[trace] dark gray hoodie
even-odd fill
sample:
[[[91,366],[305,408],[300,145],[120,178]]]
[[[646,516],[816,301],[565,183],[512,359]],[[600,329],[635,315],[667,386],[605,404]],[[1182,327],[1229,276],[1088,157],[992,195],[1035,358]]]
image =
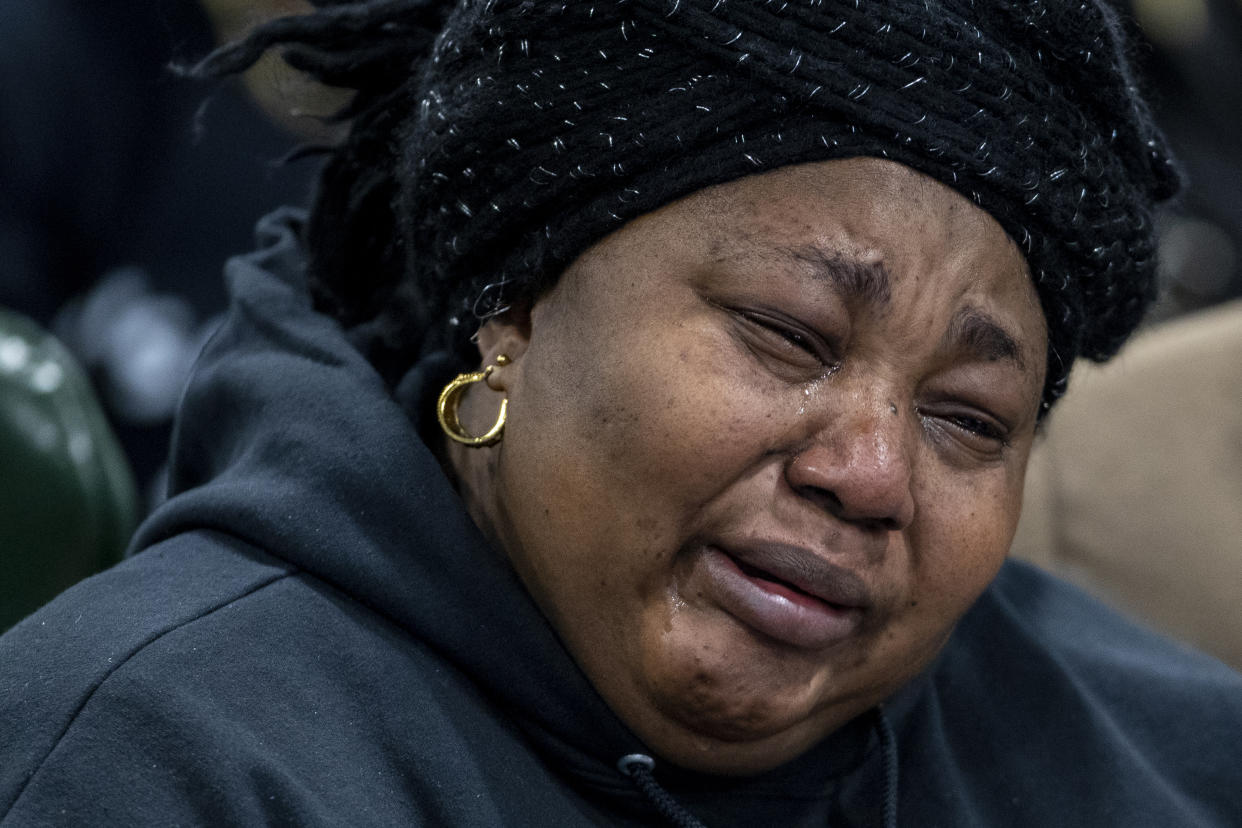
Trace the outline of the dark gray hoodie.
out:
[[[392,394],[332,320],[314,311],[303,286],[297,215],[286,211],[261,223],[263,250],[229,265],[233,302],[227,321],[204,352],[185,396],[175,439],[170,499],[141,527],[128,561],[73,588],[0,639],[0,825],[542,825],[661,824],[665,818],[616,766],[619,756],[648,751],[597,696],[502,557],[482,539],[418,432],[448,369],[434,357],[416,366]],[[684,810],[710,825],[926,826],[1242,826],[1242,678],[1214,661],[1144,632],[1073,589],[1027,566],[1010,562],[960,624],[935,664],[909,687],[784,767],[746,779],[711,777],[656,762],[655,778]]]

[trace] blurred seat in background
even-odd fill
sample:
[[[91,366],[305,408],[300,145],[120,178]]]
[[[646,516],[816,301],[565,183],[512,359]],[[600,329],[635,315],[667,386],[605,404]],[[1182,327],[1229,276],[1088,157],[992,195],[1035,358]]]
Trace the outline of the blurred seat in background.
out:
[[[116,0],[86,4],[76,0],[0,1],[0,264],[0,305],[24,314],[53,332],[74,353],[95,384],[144,490],[166,459],[172,414],[191,360],[226,300],[221,272],[225,258],[252,248],[254,220],[278,205],[306,201],[315,165],[280,166],[276,163],[304,138],[285,128],[292,124],[319,125],[315,118],[288,116],[290,106],[307,107],[296,95],[285,105],[280,127],[246,90],[266,89],[264,104],[279,110],[287,84],[281,76],[248,76],[248,88],[237,82],[212,85],[179,77],[168,64],[197,62],[222,38],[234,37],[257,19],[306,7],[300,0]]]
[[[129,467],[83,372],[63,346],[25,317],[0,309],[0,576],[0,633],[73,583],[119,561],[137,517],[134,483]]]
[[[1139,335],[1114,361],[1104,366],[1077,365],[1069,393],[1053,412],[1030,460],[1022,518],[1012,552],[1078,583],[1110,603],[1242,669],[1242,300],[1156,326]]]

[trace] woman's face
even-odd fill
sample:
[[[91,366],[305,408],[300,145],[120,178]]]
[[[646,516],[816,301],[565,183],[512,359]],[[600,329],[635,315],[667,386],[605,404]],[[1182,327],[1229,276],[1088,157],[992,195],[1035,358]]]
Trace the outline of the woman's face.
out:
[[[603,698],[654,751],[681,766],[721,773],[755,773],[793,758],[842,724],[881,701],[923,669],[1003,562],[1016,522],[1044,375],[1045,323],[1022,256],[994,219],[948,188],[891,161],[855,159],[791,167],[702,191],[632,222],[587,251],[528,314],[490,323],[479,340],[486,362],[505,351],[515,360],[489,381],[509,397],[509,423],[498,447],[453,453],[474,517],[496,540]],[[481,393],[470,402],[476,409],[500,397]]]

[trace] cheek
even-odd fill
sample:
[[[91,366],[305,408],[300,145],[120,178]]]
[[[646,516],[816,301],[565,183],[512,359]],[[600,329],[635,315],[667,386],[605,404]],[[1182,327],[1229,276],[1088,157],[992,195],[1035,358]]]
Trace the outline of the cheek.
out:
[[[993,579],[1004,560],[1016,521],[1017,505],[1003,470],[994,485],[972,484],[948,477],[938,485],[922,486],[917,518],[900,542],[903,549],[889,548],[888,561],[897,571],[885,581],[895,588],[893,609],[864,651],[859,675],[867,675],[866,682],[892,692],[927,666],[946,642],[955,625]]]
[[[910,601],[917,601],[921,611],[935,617],[945,631],[964,613],[995,576],[1006,556],[1016,525],[1021,495],[1020,469],[1001,468],[989,477],[968,480],[959,475],[949,474],[941,485],[933,486],[925,498],[921,516],[909,538],[913,581]]]
[[[706,333],[681,328],[633,338],[625,349],[625,358],[606,361],[593,372],[590,387],[565,425],[565,436],[580,477],[593,478],[609,488],[609,496],[639,506],[633,513],[687,520],[694,510],[730,484],[765,449],[772,416],[772,399],[742,385],[719,360],[721,350]]]
[[[548,354],[528,353],[531,379],[510,397],[510,421],[502,444],[499,492],[521,549],[532,561],[556,557],[556,571],[546,564],[549,577],[564,578],[575,568],[591,569],[602,578],[616,578],[619,566],[636,566],[659,554],[696,495],[690,459],[695,455],[694,437],[711,433],[712,428],[703,422],[707,411],[694,399],[695,384],[678,372],[658,341],[608,333],[609,348],[588,348],[589,343],[566,342]]]
[[[669,587],[679,551],[698,530],[711,501],[752,472],[765,456],[777,421],[772,395],[749,386],[720,362],[721,346],[710,332],[685,324],[608,331],[609,348],[587,350],[568,343],[557,351],[570,355],[533,374],[537,379],[511,398],[501,475],[503,497],[514,537],[524,559],[528,585],[563,614],[572,606],[592,604],[592,613],[632,611],[635,601],[656,602]],[[601,355],[587,366],[586,354]]]

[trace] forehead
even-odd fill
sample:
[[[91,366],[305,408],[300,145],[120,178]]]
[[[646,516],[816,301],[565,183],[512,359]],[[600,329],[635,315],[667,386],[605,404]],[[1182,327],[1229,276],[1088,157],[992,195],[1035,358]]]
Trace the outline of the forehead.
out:
[[[682,258],[686,270],[705,264],[774,277],[781,273],[816,290],[825,287],[856,305],[883,311],[888,306],[927,311],[917,324],[926,339],[928,323],[940,329],[937,334],[962,341],[981,353],[1013,358],[1020,367],[1042,368],[1047,329],[1024,257],[999,224],[991,216],[945,185],[894,162],[867,157],[793,166],[705,189],[632,223],[635,245],[628,254],[665,263]],[[996,336],[988,322],[996,322],[1010,337]]]
[[[709,188],[683,201],[690,211],[686,219],[701,224],[704,231],[721,228],[731,240],[760,247],[773,243],[817,240],[863,260],[889,259],[889,268],[898,260],[913,266],[936,257],[953,266],[985,257],[995,266],[1027,272],[1026,264],[1016,246],[993,218],[950,188],[898,163],[872,158],[857,158],[793,166]]]

